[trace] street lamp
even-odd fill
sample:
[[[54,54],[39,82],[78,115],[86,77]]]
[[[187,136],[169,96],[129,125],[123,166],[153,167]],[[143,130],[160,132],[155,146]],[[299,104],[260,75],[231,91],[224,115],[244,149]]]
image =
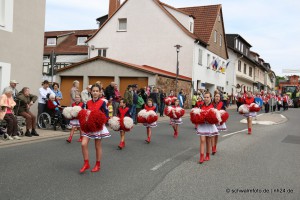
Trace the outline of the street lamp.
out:
[[[179,68],[179,61],[178,57],[180,50],[180,49],[182,46],[178,44],[173,47],[176,47],[177,57],[177,61],[176,76],[176,81],[175,94],[178,95],[177,92],[178,82]]]

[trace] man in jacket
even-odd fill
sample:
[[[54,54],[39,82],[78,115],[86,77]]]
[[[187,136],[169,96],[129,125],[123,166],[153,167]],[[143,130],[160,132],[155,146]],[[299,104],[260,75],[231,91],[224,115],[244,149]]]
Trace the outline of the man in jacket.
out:
[[[155,112],[157,112],[160,105],[160,96],[158,92],[158,89],[157,88],[153,88],[153,92],[150,93],[149,98],[151,98],[153,100],[153,104],[156,108]]]
[[[126,104],[130,109],[132,106],[133,102],[132,87],[133,86],[129,85],[128,86],[124,94],[124,103],[126,103]]]
[[[23,116],[26,120],[26,131],[25,136],[31,137],[32,136],[39,136],[39,135],[36,131],[36,116],[30,112],[30,108],[37,100],[37,96],[35,95],[30,94],[30,91],[28,87],[24,87],[19,93],[17,97],[17,111],[18,115]],[[31,129],[31,133],[30,131]]]
[[[105,96],[107,100],[112,100],[115,96],[115,90],[114,86],[115,84],[114,82],[110,82],[112,83],[106,87],[105,92]]]

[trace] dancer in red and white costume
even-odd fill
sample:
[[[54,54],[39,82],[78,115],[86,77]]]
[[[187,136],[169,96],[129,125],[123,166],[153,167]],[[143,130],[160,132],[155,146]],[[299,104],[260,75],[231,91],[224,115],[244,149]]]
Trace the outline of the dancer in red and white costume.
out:
[[[177,98],[175,101],[175,105],[173,106],[172,107],[170,114],[168,115],[170,118],[171,124],[173,128],[174,132],[174,138],[177,138],[178,136],[178,125],[182,124],[183,122],[182,123],[182,118],[180,118],[184,115],[185,111],[184,109],[179,106],[179,101]]]
[[[76,141],[81,142],[82,142],[82,137],[81,133],[80,124],[78,118],[78,116],[75,116],[77,117],[73,117],[70,121],[70,125],[72,126],[72,129],[71,129],[69,138],[66,141],[69,143],[73,142],[72,141],[73,136],[76,129],[79,129],[80,133],[80,138]],[[76,94],[75,97],[75,101],[76,102],[72,103],[72,108],[74,108],[76,106],[83,109],[84,105],[84,104],[85,103],[81,102],[81,98],[80,94]],[[79,109],[78,112],[80,111]],[[71,112],[72,114],[72,111]]]
[[[88,146],[90,139],[95,139],[96,159],[96,163],[94,167],[91,171],[94,172],[98,172],[100,169],[100,162],[102,155],[102,149],[101,142],[103,138],[107,138],[111,136],[105,125],[107,121],[108,117],[108,111],[105,102],[99,98],[101,89],[99,85],[96,84],[91,87],[92,95],[92,100],[87,101],[87,110],[81,110],[78,116],[81,128],[83,133],[82,134],[83,138],[81,144],[83,157],[84,159],[84,166],[80,169],[80,173],[82,173],[86,170],[90,168]]]
[[[153,104],[153,100],[150,98],[148,98],[147,103],[147,105],[145,105],[143,110],[141,110],[138,114],[138,122],[141,123],[146,127],[147,131],[147,139],[144,141],[149,144],[151,142],[151,138],[152,134],[151,128],[156,127],[157,125],[156,121],[158,120],[158,117],[156,113],[155,112],[156,107]]]
[[[256,103],[255,105],[255,101],[251,91],[248,91],[247,93],[247,97],[245,99],[244,103],[239,109],[239,113],[244,115],[247,119],[248,133],[249,135],[252,134],[252,119],[254,116],[255,118],[257,114],[255,113],[257,112],[261,109],[260,108]]]
[[[214,108],[220,111],[220,110],[224,110],[226,109],[222,101],[220,101],[220,94],[218,93],[216,93],[214,97],[213,104]],[[214,155],[217,151],[217,145],[219,133],[217,134],[216,135],[212,137],[212,155]],[[219,132],[222,131],[226,131],[227,129],[225,122],[219,125],[216,125],[217,128]]]
[[[197,131],[197,135],[201,136],[200,137],[200,158],[199,163],[201,164],[205,161],[209,161],[210,159],[211,141],[211,137],[218,135],[218,130],[215,124],[211,124],[207,122],[208,114],[208,113],[210,109],[214,109],[214,107],[212,103],[212,96],[210,92],[206,92],[204,95],[204,103],[201,107],[201,114],[203,119],[204,119],[202,123],[198,124]],[[205,144],[206,146],[206,156],[204,159]]]
[[[120,143],[118,146],[118,147],[121,151],[125,146],[125,133],[130,131],[133,127],[133,120],[130,115],[130,111],[129,107],[126,107],[126,102],[125,104],[124,99],[120,99],[120,106],[118,110],[117,117],[112,117],[109,121],[109,123],[112,129],[116,131],[120,131],[120,135],[121,139]]]

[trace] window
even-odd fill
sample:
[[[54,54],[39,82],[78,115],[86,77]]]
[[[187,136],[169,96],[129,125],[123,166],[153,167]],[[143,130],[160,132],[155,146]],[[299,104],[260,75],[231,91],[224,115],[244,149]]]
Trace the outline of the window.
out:
[[[220,43],[220,48],[222,45],[222,34],[220,34],[220,41],[219,39]]]
[[[238,50],[240,50],[241,46],[240,40],[238,43]]]
[[[4,27],[5,25],[5,0],[0,0],[0,26]]]
[[[200,49],[199,48],[198,62],[199,65],[202,65],[202,57],[203,51]]]
[[[193,32],[193,22],[190,22],[190,32]]]
[[[245,45],[241,44],[241,50],[239,51],[243,52],[243,48],[244,46]]]
[[[101,49],[98,49],[98,56],[106,57],[107,51],[107,49],[103,49],[105,48]]]
[[[81,36],[77,38],[77,45],[86,45],[85,40],[86,42],[87,38],[86,36]]]
[[[252,67],[249,67],[249,76],[252,77]]]
[[[207,67],[210,67],[210,54],[207,54]]]
[[[238,71],[241,72],[241,61],[239,59],[238,64]]]
[[[235,48],[238,49],[238,42],[239,42],[237,38],[235,41]]]
[[[247,72],[246,68],[247,70],[247,66],[244,62],[244,74],[248,73]]]
[[[248,56],[248,51],[249,51],[247,47],[246,50],[246,54],[245,52],[246,56]]]
[[[127,31],[127,18],[120,18],[119,20],[119,24],[118,31]]]
[[[214,31],[214,42],[217,43],[217,31]]]
[[[55,46],[56,44],[56,38],[47,38],[47,46]]]

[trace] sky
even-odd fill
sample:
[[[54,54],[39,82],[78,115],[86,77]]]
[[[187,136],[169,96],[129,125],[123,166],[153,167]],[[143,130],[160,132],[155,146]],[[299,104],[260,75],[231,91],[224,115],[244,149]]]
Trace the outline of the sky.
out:
[[[293,69],[300,70],[300,39],[297,39],[300,34],[300,1],[292,0],[201,0],[160,0],[163,2],[175,7],[183,7],[207,5],[222,4],[223,15],[226,34],[240,34],[246,41],[252,45],[251,51],[257,52],[264,61],[270,64],[273,71],[278,75],[290,75],[282,73],[282,69]],[[109,0],[46,0],[46,16],[45,31],[64,30],[96,29],[98,26],[95,19],[108,13],[108,4]]]

